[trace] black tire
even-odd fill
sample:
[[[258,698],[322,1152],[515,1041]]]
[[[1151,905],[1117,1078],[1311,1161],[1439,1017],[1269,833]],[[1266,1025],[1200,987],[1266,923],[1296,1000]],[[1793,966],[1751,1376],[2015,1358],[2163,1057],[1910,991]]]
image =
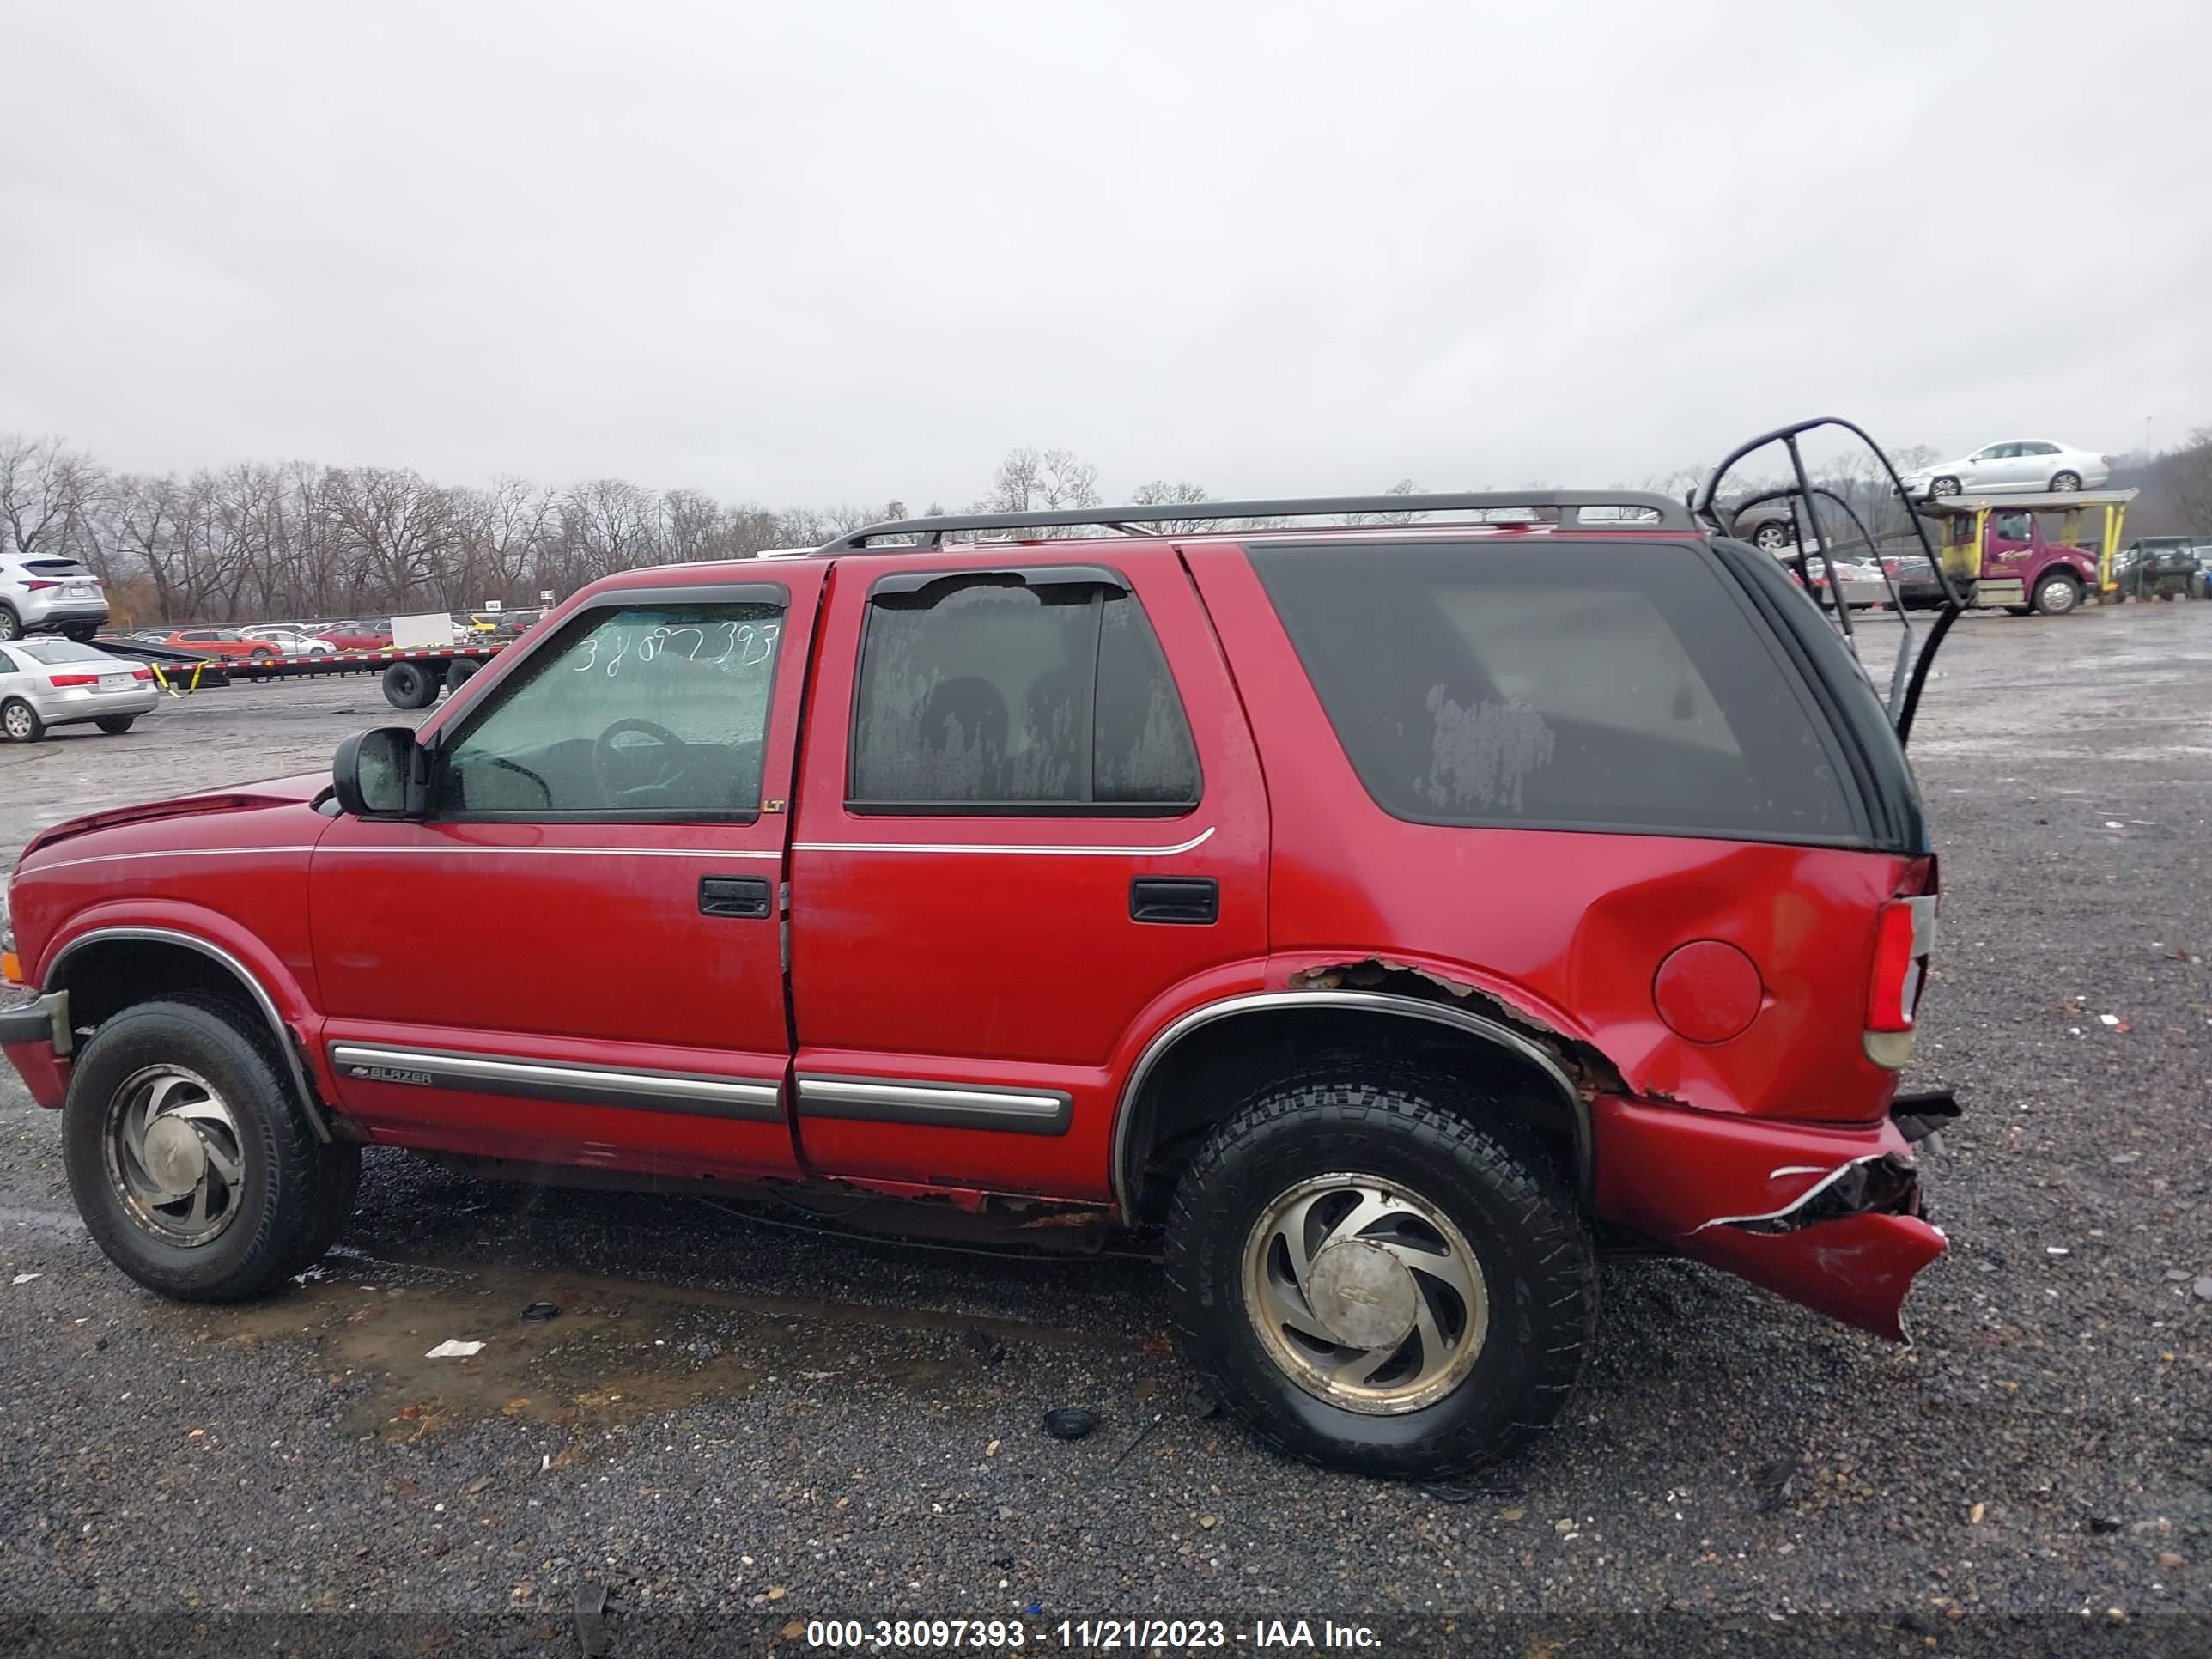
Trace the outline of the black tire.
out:
[[[2053,476],[2049,487],[2051,493],[2067,493],[2078,492],[2081,488],[2081,481],[2078,473],[2069,470],[2061,471]]]
[[[252,1012],[225,998],[190,992],[131,1007],[104,1024],[78,1054],[64,1105],[64,1158],[73,1197],[94,1241],[118,1268],[146,1288],[183,1301],[231,1302],[265,1294],[313,1263],[342,1230],[358,1184],[359,1147],[318,1141],[284,1073],[275,1042]],[[112,1164],[110,1120],[149,1070],[163,1066],[188,1067],[218,1097],[235,1132],[234,1147],[243,1171],[227,1221],[204,1243],[179,1243],[136,1213]]]
[[[22,629],[20,619],[11,606],[4,603],[0,603],[0,643],[10,643],[21,636]]]
[[[2031,599],[2032,609],[2045,617],[2068,614],[2078,607],[2083,596],[2081,583],[2070,574],[2051,574],[2039,580]]]
[[[1335,1062],[1264,1088],[1218,1127],[1177,1185],[1167,1226],[1167,1258],[1181,1347],[1188,1363],[1259,1437],[1291,1455],[1329,1467],[1392,1478],[1437,1478],[1464,1473],[1509,1456],[1526,1445],[1571,1396],[1592,1344],[1598,1305],[1595,1251],[1574,1198],[1540,1140],[1484,1102],[1464,1081],[1431,1072]],[[1274,1259],[1253,1237],[1279,1200],[1315,1178],[1341,1172],[1388,1182],[1449,1219],[1478,1265],[1488,1302],[1487,1322],[1463,1373],[1438,1398],[1386,1413],[1337,1405],[1300,1382],[1273,1352],[1249,1308],[1246,1264]]]
[[[1960,480],[1954,476],[1945,475],[1936,478],[1931,483],[1929,492],[1931,497],[1955,496],[1962,493]]]
[[[94,722],[99,730],[111,735],[121,735],[128,732],[132,727],[137,717],[133,715],[120,715],[100,718]]]
[[[96,638],[99,630],[96,625],[73,625],[62,629],[63,636],[74,642],[87,643]]]
[[[1791,545],[1792,540],[1788,526],[1780,520],[1771,520],[1760,524],[1755,531],[1752,538],[1755,545],[1768,551],[1778,551]]]
[[[448,694],[456,692],[477,672],[481,665],[471,659],[463,659],[453,662],[447,670],[444,678],[444,684]]]
[[[2025,617],[2033,614],[2033,606],[2023,605],[2007,605],[2003,607],[2007,614],[2015,617]]]
[[[403,661],[389,665],[382,678],[382,688],[389,703],[396,708],[409,710],[425,708],[435,702],[440,683],[425,667],[416,662]]]
[[[21,698],[10,698],[0,705],[0,739],[12,742],[30,743],[41,740],[46,732],[45,723],[30,704]]]

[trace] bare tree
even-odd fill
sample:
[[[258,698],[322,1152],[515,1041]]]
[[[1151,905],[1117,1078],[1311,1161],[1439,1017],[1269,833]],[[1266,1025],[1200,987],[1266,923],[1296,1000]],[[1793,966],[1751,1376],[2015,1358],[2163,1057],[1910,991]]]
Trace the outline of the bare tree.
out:
[[[989,492],[975,505],[977,512],[1003,514],[1086,508],[1100,505],[1097,467],[1064,447],[1039,451],[1025,445],[1011,451],[996,470]],[[1051,527],[1040,527],[1040,533],[1051,533]]]
[[[455,548],[459,562],[459,586],[474,598],[465,604],[496,597],[503,603],[526,593],[530,578],[554,514],[550,495],[520,478],[501,477],[486,489],[456,489],[450,493]]]
[[[81,557],[99,569],[101,553],[92,533],[91,520],[106,475],[97,463],[52,437],[33,438],[20,434],[0,434],[0,532],[6,536],[4,550],[19,554]]]
[[[362,468],[331,470],[325,480],[338,527],[354,559],[355,603],[377,594],[393,605],[431,603],[442,597],[441,580],[457,541],[451,495],[411,471]]]
[[[554,560],[561,575],[555,586],[573,586],[606,574],[653,562],[661,546],[660,501],[652,493],[620,479],[605,478],[576,486],[560,496],[556,508],[560,533]]]
[[[1188,481],[1158,479],[1139,485],[1131,498],[1136,504],[1151,506],[1193,505],[1206,502],[1212,498],[1203,486]],[[1148,526],[1161,535],[1194,534],[1201,528],[1212,528],[1218,522],[1198,519],[1171,519],[1154,521]]]
[[[2193,430],[2186,445],[2180,450],[2160,457],[2158,469],[2166,490],[2179,508],[2183,532],[2201,536],[2212,534],[2212,426]]]
[[[1341,514],[1341,523],[1352,526],[1381,523],[1405,524],[1415,521],[1419,516],[1419,511],[1363,511]],[[1421,492],[1412,477],[1403,477],[1382,493],[1394,495],[1412,495]]]
[[[680,488],[665,492],[661,503],[667,557],[678,562],[693,562],[726,557],[726,522],[723,507],[701,491]]]

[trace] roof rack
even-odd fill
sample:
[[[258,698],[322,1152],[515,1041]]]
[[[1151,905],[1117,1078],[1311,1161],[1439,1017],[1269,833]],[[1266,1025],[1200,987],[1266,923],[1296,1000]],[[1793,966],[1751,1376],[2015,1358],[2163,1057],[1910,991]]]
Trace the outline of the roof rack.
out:
[[[893,552],[938,547],[949,532],[1088,526],[1136,537],[1158,533],[1140,527],[1149,524],[1283,518],[1334,517],[1360,514],[1397,515],[1448,511],[1553,510],[1563,527],[1620,527],[1621,518],[1594,518],[1585,526],[1582,509],[1636,509],[1638,526],[1692,532],[1697,527],[1685,503],[1656,493],[1632,491],[1527,490],[1499,493],[1401,494],[1271,500],[1164,503],[1032,512],[957,514],[882,522],[856,530],[823,544],[820,553]],[[895,537],[912,539],[897,547],[872,548],[872,541]],[[1268,526],[1271,534],[1310,526]]]

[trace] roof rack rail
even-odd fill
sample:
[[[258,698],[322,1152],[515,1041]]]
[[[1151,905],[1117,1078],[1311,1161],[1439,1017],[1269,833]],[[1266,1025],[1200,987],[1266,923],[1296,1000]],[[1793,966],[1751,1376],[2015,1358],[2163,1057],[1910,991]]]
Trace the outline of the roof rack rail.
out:
[[[1149,524],[1215,520],[1474,511],[1493,512],[1520,508],[1556,510],[1562,527],[1583,527],[1583,508],[1636,509],[1639,519],[1649,513],[1650,528],[1692,532],[1698,527],[1686,504],[1660,494],[1636,491],[1523,490],[1520,491],[1350,496],[1147,504],[1030,512],[958,514],[882,522],[855,530],[823,544],[820,553],[891,552],[938,547],[950,532],[1092,526],[1128,535],[1154,534],[1139,527]],[[894,537],[913,538],[907,545],[873,549],[871,542]],[[1589,526],[1620,524],[1617,519],[1590,520]],[[1270,534],[1300,526],[1270,526]]]

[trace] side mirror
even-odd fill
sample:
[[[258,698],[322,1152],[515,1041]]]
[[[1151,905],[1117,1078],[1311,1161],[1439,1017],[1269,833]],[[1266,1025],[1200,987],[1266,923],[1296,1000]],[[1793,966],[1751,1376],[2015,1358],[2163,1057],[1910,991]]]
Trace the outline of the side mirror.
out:
[[[425,814],[428,793],[428,756],[409,726],[389,726],[356,733],[343,739],[334,757],[332,774],[336,801],[340,811],[348,816],[374,818],[414,818]]]

